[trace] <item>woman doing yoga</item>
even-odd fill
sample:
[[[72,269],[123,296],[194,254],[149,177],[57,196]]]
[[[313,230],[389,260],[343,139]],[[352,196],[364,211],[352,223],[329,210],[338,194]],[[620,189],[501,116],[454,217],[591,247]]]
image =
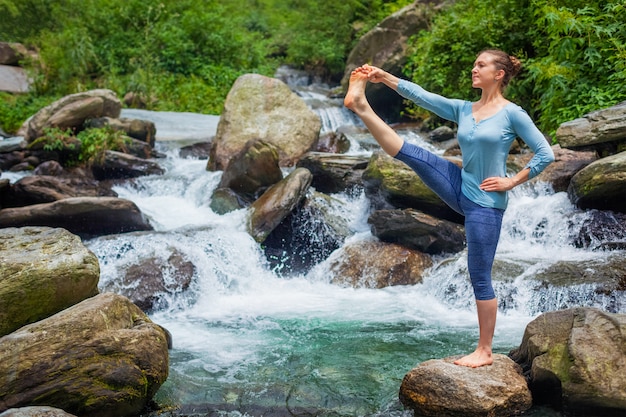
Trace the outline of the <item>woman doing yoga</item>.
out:
[[[464,216],[469,273],[476,301],[479,326],[479,341],[474,352],[455,361],[459,366],[478,367],[492,364],[492,342],[496,325],[497,302],[491,281],[491,271],[499,238],[504,211],[507,205],[507,191],[539,174],[549,164],[554,161],[554,155],[547,141],[524,110],[504,97],[503,92],[511,79],[520,69],[520,61],[499,50],[485,50],[478,54],[471,72],[473,87],[481,90],[481,98],[475,102],[447,98],[428,92],[418,85],[399,78],[377,67],[364,65],[351,72],[349,88],[344,100],[344,105],[358,115],[385,152],[410,166],[430,188],[453,209]],[[374,83],[382,83],[418,105],[457,125],[457,138],[462,152],[463,168],[404,140],[375,113],[365,97],[365,88],[368,81]],[[528,164],[514,176],[506,177],[506,160],[511,144],[517,137],[521,138],[535,154]]]

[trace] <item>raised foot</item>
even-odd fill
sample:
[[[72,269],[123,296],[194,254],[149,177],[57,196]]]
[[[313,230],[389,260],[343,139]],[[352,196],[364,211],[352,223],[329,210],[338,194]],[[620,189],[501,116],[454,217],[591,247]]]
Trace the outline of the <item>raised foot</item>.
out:
[[[349,109],[356,112],[361,107],[366,104],[365,93],[365,89],[368,79],[367,74],[359,69],[352,71],[349,81],[349,87],[344,99],[344,105]]]
[[[453,362],[457,365],[464,366],[474,368],[491,365],[493,364],[493,358],[492,353],[488,351],[483,351],[478,349],[472,353],[461,358]]]

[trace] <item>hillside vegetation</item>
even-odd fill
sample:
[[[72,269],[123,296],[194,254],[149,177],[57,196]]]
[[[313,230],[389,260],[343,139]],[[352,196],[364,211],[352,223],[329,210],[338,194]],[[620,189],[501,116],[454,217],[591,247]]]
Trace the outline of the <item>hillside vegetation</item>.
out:
[[[386,16],[412,2],[407,0],[297,0],[162,0],[158,3],[138,0],[0,0],[0,14],[4,16],[0,31],[0,40],[23,43],[38,50],[40,61],[30,64],[35,88],[27,95],[0,94],[0,127],[9,132],[15,131],[28,116],[44,105],[63,95],[93,88],[110,88],[121,97],[128,92],[139,93],[148,98],[149,109],[220,114],[227,92],[239,75],[252,72],[272,76],[279,65],[285,64],[308,70],[331,83],[337,83],[343,74],[346,57],[360,37]],[[434,17],[430,30],[415,35],[405,75],[435,92],[458,98],[476,98],[471,89],[469,72],[477,51],[487,47],[499,47],[522,58],[526,69],[509,90],[510,97],[531,112],[545,132],[552,132],[562,122],[626,99],[626,10],[623,0],[457,0]]]

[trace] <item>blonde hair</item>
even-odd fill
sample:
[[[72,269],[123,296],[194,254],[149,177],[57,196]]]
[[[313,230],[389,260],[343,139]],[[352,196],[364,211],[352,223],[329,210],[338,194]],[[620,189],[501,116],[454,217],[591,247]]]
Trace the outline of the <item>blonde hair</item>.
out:
[[[486,49],[477,54],[477,57],[484,53],[492,55],[494,59],[494,64],[498,70],[504,70],[504,76],[502,79],[501,88],[505,89],[508,85],[511,79],[518,74],[521,69],[522,65],[518,58],[514,57],[499,49]]]

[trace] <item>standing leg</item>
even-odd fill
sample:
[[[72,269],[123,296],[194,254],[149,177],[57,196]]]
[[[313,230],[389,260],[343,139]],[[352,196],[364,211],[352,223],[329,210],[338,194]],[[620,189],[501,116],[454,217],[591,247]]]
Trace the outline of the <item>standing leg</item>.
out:
[[[391,156],[395,156],[398,153],[404,142],[395,131],[380,118],[374,111],[369,104],[365,96],[365,88],[368,81],[367,74],[357,69],[351,73],[348,91],[344,99],[344,105],[360,117],[372,135],[377,141],[385,152]]]
[[[474,352],[455,361],[456,364],[471,367],[478,367],[493,364],[492,343],[495,329],[497,312],[497,302],[491,281],[491,272],[500,234],[503,214],[503,210],[481,207],[465,198],[462,204],[466,218],[465,226],[466,230],[468,253],[468,268],[476,299],[479,328],[479,339],[478,344]]]

